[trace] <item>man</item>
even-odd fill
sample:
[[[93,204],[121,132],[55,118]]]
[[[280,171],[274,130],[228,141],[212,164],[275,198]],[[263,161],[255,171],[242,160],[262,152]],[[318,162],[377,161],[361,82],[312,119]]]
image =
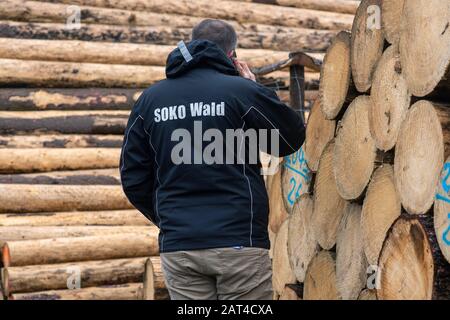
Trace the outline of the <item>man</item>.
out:
[[[193,29],[191,42],[186,45],[182,43],[168,56],[166,70],[167,78],[144,91],[132,110],[125,135],[121,160],[121,178],[124,191],[131,203],[160,229],[159,241],[163,271],[171,299],[272,299],[271,264],[268,254],[268,201],[259,159],[254,164],[241,158],[242,150],[249,151],[254,144],[242,139],[235,139],[236,145],[223,138],[230,132],[247,130],[276,132],[277,137],[270,135],[270,147],[265,143],[265,149],[273,154],[284,156],[296,152],[304,142],[305,127],[299,115],[280,101],[274,92],[258,84],[246,63],[237,61],[235,51],[237,37],[233,28],[223,21],[207,19]],[[279,141],[278,146],[272,147],[274,140]],[[262,144],[259,136],[257,144]],[[214,143],[214,153],[210,150]]]

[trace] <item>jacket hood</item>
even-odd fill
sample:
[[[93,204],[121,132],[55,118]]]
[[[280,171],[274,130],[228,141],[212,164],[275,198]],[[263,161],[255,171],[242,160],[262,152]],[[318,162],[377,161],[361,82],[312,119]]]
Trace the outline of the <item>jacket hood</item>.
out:
[[[202,67],[207,67],[212,68],[222,73],[232,75],[239,75],[237,70],[232,62],[220,48],[213,42],[206,40],[195,40],[185,44],[192,58],[188,63],[178,47],[169,54],[166,64],[166,74],[167,78],[176,78],[195,68]]]

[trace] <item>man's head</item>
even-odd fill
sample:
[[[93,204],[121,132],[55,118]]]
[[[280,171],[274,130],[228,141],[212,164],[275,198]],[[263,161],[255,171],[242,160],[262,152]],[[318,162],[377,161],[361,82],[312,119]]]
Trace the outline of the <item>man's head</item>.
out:
[[[230,59],[233,55],[237,44],[237,35],[233,27],[229,24],[221,20],[209,19],[205,19],[192,29],[192,40],[197,40],[202,39],[211,41],[218,45],[226,54]]]

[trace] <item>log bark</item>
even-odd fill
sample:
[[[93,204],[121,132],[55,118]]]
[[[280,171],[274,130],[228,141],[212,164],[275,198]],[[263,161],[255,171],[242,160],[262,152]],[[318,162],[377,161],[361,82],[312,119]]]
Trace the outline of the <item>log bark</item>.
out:
[[[401,214],[401,205],[399,197],[395,188],[393,167],[390,165],[385,165],[375,170],[368,187],[364,201],[361,217],[361,224],[362,242],[365,254],[370,265],[376,265],[377,263],[384,240],[388,231],[394,222]]]
[[[420,0],[415,1],[405,1],[403,12],[399,46],[402,69],[410,91],[414,96],[423,97],[431,93],[438,85],[441,80],[447,84],[443,88],[443,94],[448,98],[448,94],[450,86],[449,75],[445,76],[450,60],[450,29],[449,25],[450,17],[450,10],[448,1],[432,0],[433,1]]]
[[[269,4],[282,6],[289,7],[295,7],[299,8],[316,10],[333,12],[340,13],[355,14],[357,9],[360,2],[358,1],[336,0],[233,0],[236,1],[242,1]]]
[[[303,194],[308,192],[312,177],[312,173],[307,166],[305,158],[304,144],[297,152],[286,157],[281,168],[281,187],[283,202],[287,212],[289,215],[291,213],[296,200]]]
[[[411,214],[425,214],[432,206],[441,168],[444,161],[444,144],[441,123],[433,105],[426,101],[419,101],[412,106],[408,112],[405,120],[402,124],[397,142],[395,156],[394,172],[395,176],[395,184],[404,208]]]
[[[327,143],[333,139],[336,126],[336,122],[333,120],[327,120],[321,109],[320,100],[318,99],[315,101],[308,118],[306,130],[306,135],[304,147],[305,158],[308,166],[314,173],[318,170],[319,160],[322,153]]]
[[[269,201],[269,227],[274,233],[278,233],[279,230],[284,221],[287,219],[288,215],[286,208],[282,199],[281,174],[281,166],[283,166],[283,162],[279,164],[280,167],[275,174],[271,177],[268,191]]]
[[[24,293],[63,289],[71,289],[77,285],[81,288],[93,287],[131,283],[138,283],[143,281],[145,261],[149,258],[144,258],[116,259],[112,260],[92,261],[70,263],[46,265],[40,265],[17,267],[8,267],[4,269],[2,281],[4,290],[6,296],[17,293]],[[156,256],[149,259],[159,259]]]
[[[20,39],[0,38],[0,58],[30,60],[74,62],[80,62],[112,64],[165,66],[167,57],[176,47],[172,45],[163,45],[120,43],[94,42],[87,41],[67,40],[54,41],[48,40]],[[237,54],[239,58],[247,62],[251,68],[255,68],[274,63],[288,58],[288,52],[282,52],[270,50],[258,49],[238,49]]]
[[[437,245],[431,215],[414,218],[410,216],[401,216],[392,227],[385,241],[379,260],[379,267],[381,268],[380,283],[380,287],[377,291],[378,300],[420,300],[441,299],[448,300],[450,296],[450,265],[443,257]]]
[[[283,291],[286,284],[295,283],[296,277],[294,272],[290,264],[288,250],[287,246],[288,238],[288,230],[289,222],[287,219],[281,226],[276,236],[274,247],[272,264],[273,262],[273,289],[276,294],[281,295]]]
[[[312,225],[313,205],[313,200],[311,196],[307,194],[303,194],[296,202],[289,219],[288,228],[288,235],[287,246],[290,263],[298,282],[304,282],[307,267],[312,258],[317,252],[319,248],[317,241],[314,237]]]
[[[122,234],[147,234],[150,232],[154,232],[155,226],[31,226],[10,226],[0,227],[0,246],[11,241],[34,240],[57,238],[76,237],[99,236]]]
[[[2,67],[0,70],[0,85],[7,86],[32,86],[55,87],[136,87],[143,88],[165,78],[164,67],[154,66],[112,65],[89,63],[74,63],[8,59],[0,59],[0,63]]]
[[[450,194],[450,190],[448,182],[450,166],[450,158],[447,158],[442,170],[439,180],[438,187],[436,193],[434,205],[434,228],[439,246],[442,253],[446,259],[450,264]]]
[[[146,27],[105,25],[106,24],[83,24],[80,29],[67,29],[64,23],[31,23],[7,21],[0,21],[0,36],[8,38],[40,39],[57,40],[78,40],[112,42],[149,43],[167,45],[176,45],[179,40],[189,41],[191,33],[191,28],[177,28],[166,26],[150,26]],[[266,26],[255,24],[241,24],[245,28],[238,32],[239,42],[239,48],[256,49],[266,49],[282,51],[295,51],[299,50],[310,51],[325,51],[329,45],[336,32],[332,30],[318,30],[299,28],[292,28],[292,30],[284,30],[285,27],[271,26]]]
[[[352,29],[351,46],[351,59],[352,79],[358,91],[363,93],[369,90],[372,84],[372,78],[377,63],[382,54],[384,45],[384,37],[378,20],[379,16],[368,7],[381,9],[381,0],[362,0],[355,16]]]
[[[17,149],[6,149],[0,149],[0,173],[7,173],[45,172],[49,171],[62,170],[96,169],[109,168],[117,168],[119,164],[120,153],[120,149],[112,148],[69,148],[65,149],[51,148]]]
[[[6,135],[0,136],[0,149],[10,149],[17,148],[21,149],[40,148],[120,148],[123,143],[123,136],[119,135],[82,135],[70,134],[68,135],[60,134],[54,135],[40,135],[38,136],[34,135],[30,136],[16,135]]]
[[[201,0],[194,2],[185,0],[177,1],[172,1],[154,0],[150,1],[134,0],[125,2],[121,1],[101,0],[52,0],[52,2],[93,6],[88,9],[91,17],[95,11],[93,7],[105,7],[126,10],[140,10],[138,11],[133,11],[134,16],[133,23],[137,24],[141,23],[140,14],[141,11],[158,13],[163,14],[180,14],[190,16],[230,20],[242,23],[246,23],[250,22],[257,23],[293,27],[301,27],[317,29],[337,30],[340,29],[349,29],[352,22],[352,15],[293,8],[286,8],[278,6],[271,6],[255,3],[247,3],[243,2],[238,5],[232,1],[215,1],[212,3],[205,0]],[[186,26],[187,23],[192,23],[191,26],[197,23],[189,21],[175,25],[171,18],[170,24],[179,27]],[[129,15],[123,17],[123,24],[129,24],[130,17]],[[142,24],[149,24],[146,17],[142,20]],[[157,25],[163,25],[165,20],[163,20]],[[252,11],[252,15],[244,14]],[[101,9],[106,12],[107,9]]]
[[[131,209],[132,207],[126,198],[120,186],[67,186],[37,185],[25,185],[9,184],[7,185],[0,185],[0,212],[8,213],[23,212],[48,212],[74,210],[84,211],[95,210],[110,210]]]
[[[383,54],[374,73],[371,94],[372,106],[369,111],[369,121],[370,131],[378,149],[385,151],[392,149],[396,143],[401,124],[405,118],[406,114],[411,102],[411,95],[408,90],[407,84],[402,72],[400,64],[400,59],[396,46],[390,46]]]
[[[325,115],[326,119],[334,119],[339,113],[346,100],[347,94],[349,90],[351,75],[350,61],[351,45],[351,34],[342,30],[335,38],[326,53],[321,71],[319,91],[320,103],[322,110]]]
[[[31,226],[35,227],[44,226],[125,226],[142,226],[151,225],[149,220],[137,210],[112,210],[110,211],[96,211],[52,212],[30,213],[10,213],[0,214],[0,226],[16,227],[19,226]]]
[[[14,294],[8,299],[15,300],[142,300],[142,283],[133,283],[129,284],[126,284],[110,286],[85,288],[84,289],[64,290],[53,290],[29,293],[22,293]]]
[[[74,89],[60,88],[56,89],[38,88],[6,88],[0,90],[0,110],[8,111],[63,110],[130,110],[141,94],[142,90],[130,89],[124,89],[92,88]],[[58,41],[48,41],[52,43]]]
[[[403,9],[405,0],[383,0],[381,4],[381,10],[382,28],[385,39],[391,44],[398,44],[400,37],[400,32],[401,24],[403,13]]]
[[[80,261],[99,260],[153,256],[158,254],[158,230],[155,228],[146,234],[135,234],[131,233],[99,236],[92,236],[69,238],[41,239],[30,241],[11,241],[4,244],[2,250],[2,259],[4,267],[34,265],[50,264]]]
[[[67,185],[120,185],[121,183],[118,169],[102,169],[98,170],[87,170],[65,171],[60,171],[31,174],[6,174],[0,175],[0,183],[5,184],[34,184]]]
[[[165,283],[164,276],[162,270],[161,261],[159,257],[151,257],[146,259],[145,266],[143,286],[143,300],[169,300],[169,295]]]
[[[342,120],[340,128],[337,133],[333,159],[333,169],[339,194],[346,200],[352,200],[358,198],[363,192],[369,181],[374,169],[376,154],[376,149],[375,142],[370,134],[369,125],[368,114],[371,107],[371,101],[369,96],[360,96],[352,102],[346,111]]]
[[[313,258],[308,267],[305,279],[303,297],[304,300],[340,300],[336,285],[336,267],[334,254],[328,251],[319,251]]]
[[[8,111],[4,111],[0,113],[0,134],[39,134],[43,133],[52,134],[56,133],[71,134],[123,134],[125,130],[130,112],[126,111],[41,111],[24,111],[18,112]]]
[[[352,203],[347,206],[338,231],[336,249],[336,283],[338,291],[343,300],[356,300],[362,290],[366,285],[367,275],[366,273],[368,264],[364,252],[362,241],[362,234],[360,226],[361,214],[361,206]]]
[[[314,185],[314,211],[312,219],[312,223],[314,235],[321,247],[328,250],[334,247],[336,240],[339,224],[344,213],[346,202],[339,194],[337,190],[333,169],[333,153],[335,146],[333,139],[325,148],[320,159]]]

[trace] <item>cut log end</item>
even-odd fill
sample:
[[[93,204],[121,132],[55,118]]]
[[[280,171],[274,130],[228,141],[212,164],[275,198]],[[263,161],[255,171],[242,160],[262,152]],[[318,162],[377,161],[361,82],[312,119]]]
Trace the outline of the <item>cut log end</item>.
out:
[[[419,101],[411,107],[401,127],[396,148],[394,169],[395,177],[395,184],[404,208],[411,214],[426,214],[432,205],[440,171],[444,160],[444,148],[442,128],[436,112],[432,104],[426,101]]]
[[[380,275],[380,287],[377,291],[378,298],[382,300],[428,300],[432,298],[433,292],[434,268],[432,252],[425,232],[418,219],[412,219],[400,218],[391,229],[383,246],[379,261]]]
[[[403,13],[403,8],[405,0],[383,0],[381,4],[381,8],[382,28],[385,39],[391,44],[398,44],[400,37],[401,20]]]
[[[335,259],[332,253],[325,251],[321,251],[313,258],[309,266],[305,277],[303,297],[304,300],[339,300],[339,294],[336,285],[336,270]]]
[[[415,1],[405,1],[403,10],[402,23],[399,46],[402,66],[409,89],[414,96],[423,97],[432,92],[444,76],[450,61],[450,29],[449,25],[450,17],[450,6],[448,1],[436,0],[419,0]]]
[[[325,148],[320,159],[314,186],[314,211],[312,221],[314,235],[321,247],[327,250],[331,249],[336,244],[336,237],[339,225],[345,208],[346,202],[339,194],[337,190],[335,178],[333,172],[333,160],[334,140],[332,140]]]
[[[384,38],[380,25],[381,23],[379,14],[375,11],[380,10],[381,4],[381,0],[362,0],[355,16],[352,29],[351,46],[351,59],[352,79],[358,91],[362,93],[367,92],[370,88],[372,84],[372,77],[377,63],[383,52]]]
[[[449,175],[450,169],[450,156],[444,165],[439,181],[434,206],[434,227],[438,243],[441,251],[446,260],[450,263],[450,194],[450,190],[448,182]]]
[[[396,219],[400,216],[401,210],[401,203],[395,188],[394,181],[394,175],[392,166],[388,165],[384,165],[377,169],[373,175],[367,191],[363,206],[361,220],[361,224],[362,240],[366,257],[370,265],[376,265],[378,260],[381,249],[385,238],[388,231]]]
[[[290,264],[287,246],[288,236],[288,226],[289,222],[288,220],[283,223],[278,232],[275,240],[273,262],[273,288],[276,294],[281,295],[283,291],[286,284],[295,283],[296,277],[292,269]]]
[[[337,238],[336,253],[336,274],[337,288],[343,300],[355,300],[366,284],[367,274],[367,262],[364,253],[362,242],[362,237],[360,225],[361,215],[361,207],[356,204],[349,204],[346,208],[343,218],[340,225]]]
[[[287,244],[289,259],[293,270],[296,276],[298,282],[303,282],[305,277],[306,270],[309,263],[312,258],[316,253],[318,249],[318,245],[316,239],[314,238],[312,226],[313,201],[310,195],[304,194],[297,200],[289,219],[288,232],[288,239]]]
[[[374,168],[376,153],[376,149],[375,142],[370,134],[369,125],[368,114],[371,107],[371,100],[369,96],[359,96],[351,103],[343,117],[340,130],[338,130],[334,151],[333,163],[334,173],[339,194],[346,200],[350,200],[358,198],[363,192],[369,180]]]
[[[336,126],[336,122],[333,120],[327,120],[320,107],[320,99],[317,99],[314,104],[310,113],[306,130],[306,135],[304,152],[308,167],[314,172],[317,172],[320,157],[326,145],[334,136]]]
[[[395,47],[391,45],[383,54],[379,62],[374,75],[371,93],[371,97],[372,105],[369,111],[369,123],[371,134],[375,141],[376,145],[380,150],[387,151],[393,148],[396,143],[401,124],[405,117],[410,104],[411,98],[406,82],[401,71],[398,67],[400,63],[399,57]]]
[[[319,89],[319,94],[321,107],[327,119],[334,119],[338,114],[345,102],[350,83],[351,70],[350,67],[350,48],[351,38],[350,33],[342,31],[338,34],[329,48],[325,56],[321,72],[320,84]]]

